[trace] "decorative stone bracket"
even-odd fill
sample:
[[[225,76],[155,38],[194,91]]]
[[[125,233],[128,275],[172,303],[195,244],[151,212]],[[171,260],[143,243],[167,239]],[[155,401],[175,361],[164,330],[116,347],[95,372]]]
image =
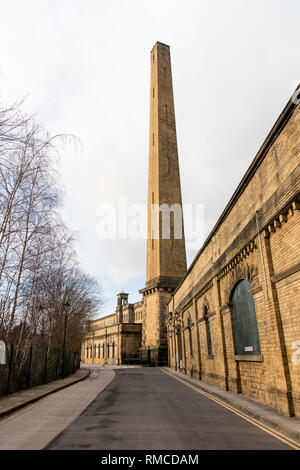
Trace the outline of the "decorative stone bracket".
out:
[[[286,222],[293,216],[296,211],[300,209],[300,203],[299,199],[295,199],[295,200],[291,202],[291,204],[287,207],[275,218],[269,224],[264,230],[264,237],[269,238],[271,234],[276,232],[278,230],[277,229],[281,228],[284,223],[288,223]]]

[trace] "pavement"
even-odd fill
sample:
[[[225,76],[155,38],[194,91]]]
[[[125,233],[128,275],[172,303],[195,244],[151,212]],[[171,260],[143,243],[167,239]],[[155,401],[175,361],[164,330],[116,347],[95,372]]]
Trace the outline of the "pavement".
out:
[[[138,368],[141,366],[134,365],[130,366],[116,365],[103,365],[81,364],[81,367],[73,374],[63,379],[59,379],[42,385],[37,386],[0,397],[0,418],[10,414],[35,402],[45,397],[50,394],[70,386],[85,379],[89,376],[93,369],[97,370],[131,368]]]
[[[89,376],[90,372],[89,368],[80,368],[73,374],[63,379],[60,379],[41,385],[0,397],[0,418],[10,414],[35,402],[47,396],[48,395],[70,386],[85,379]]]
[[[116,373],[112,370],[97,371],[93,370],[89,376],[85,370],[86,379],[78,381],[71,386],[65,387],[38,400],[37,402],[25,407],[14,413],[0,419],[0,450],[41,450],[67,427],[85,410],[86,410],[96,397],[104,390],[108,383],[114,379]]]
[[[206,383],[200,380],[195,379],[173,369],[165,367],[161,369],[170,374],[175,378],[182,380],[201,390],[246,413],[260,422],[271,426],[281,432],[300,441],[300,419],[292,418],[279,414],[272,409],[246,397],[241,394],[237,394],[228,391],[224,391],[218,387]]]

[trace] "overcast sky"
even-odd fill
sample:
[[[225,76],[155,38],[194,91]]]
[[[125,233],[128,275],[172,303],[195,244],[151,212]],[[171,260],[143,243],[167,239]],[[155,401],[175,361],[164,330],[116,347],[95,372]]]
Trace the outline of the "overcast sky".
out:
[[[300,81],[299,42],[300,1],[294,0],[90,0],[0,0],[1,11],[0,20],[0,100],[9,103],[26,96],[25,111],[36,113],[38,122],[52,134],[61,133],[73,134],[79,137],[82,145],[67,144],[61,148],[60,174],[65,193],[65,202],[62,214],[71,229],[79,232],[78,254],[83,268],[102,282],[106,302],[101,313],[109,314],[115,310],[116,294],[123,289],[130,293],[131,302],[140,299],[138,291],[145,283],[146,243],[142,240],[99,240],[97,236],[98,210],[102,203],[118,204],[119,197],[126,197],[129,204],[146,204],[148,147],[150,51],[157,40],[170,45],[172,66],[183,203],[204,204],[205,236],[209,233],[289,98]],[[188,250],[188,264],[196,252]]]

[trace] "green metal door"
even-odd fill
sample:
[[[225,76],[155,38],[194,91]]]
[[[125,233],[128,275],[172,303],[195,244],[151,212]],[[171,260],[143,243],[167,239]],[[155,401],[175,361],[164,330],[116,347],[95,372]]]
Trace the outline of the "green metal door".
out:
[[[255,355],[260,354],[260,345],[257,325],[255,309],[254,303],[252,295],[248,292],[251,288],[251,284],[246,280],[241,280],[236,286],[232,297],[233,313],[233,319],[236,350],[236,355]]]

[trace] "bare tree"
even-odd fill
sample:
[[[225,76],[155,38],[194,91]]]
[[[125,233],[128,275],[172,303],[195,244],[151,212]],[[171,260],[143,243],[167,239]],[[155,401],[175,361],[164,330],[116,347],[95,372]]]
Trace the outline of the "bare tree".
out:
[[[67,295],[70,305],[66,342],[67,349],[74,351],[80,347],[86,321],[92,317],[101,303],[101,290],[97,282],[80,270],[74,249],[74,239],[58,215],[57,209],[61,201],[61,193],[57,181],[55,140],[62,136],[49,137],[47,133],[37,125],[32,117],[24,116],[21,111],[22,103],[17,103],[7,108],[0,105],[0,335],[8,341],[13,342],[20,371],[27,361],[28,353],[33,343],[47,344],[48,350],[52,347],[61,348],[63,327],[66,320],[63,306]]]

